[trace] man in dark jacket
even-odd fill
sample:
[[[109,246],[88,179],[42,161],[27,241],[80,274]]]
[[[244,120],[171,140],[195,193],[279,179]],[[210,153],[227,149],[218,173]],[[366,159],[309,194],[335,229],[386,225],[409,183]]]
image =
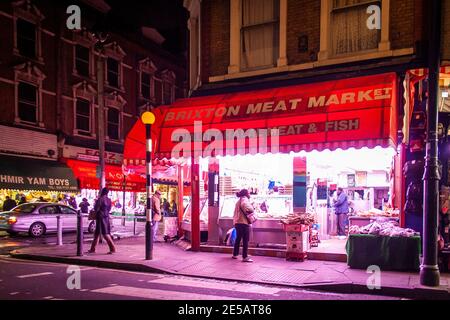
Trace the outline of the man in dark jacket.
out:
[[[13,208],[17,206],[16,202],[8,196],[6,196],[6,198],[3,204],[3,211],[9,211],[13,209]]]
[[[339,187],[337,190],[338,199],[337,200],[334,204],[335,210],[335,214],[337,215],[338,221],[337,226],[338,236],[343,237],[345,237],[345,228],[347,220],[347,215],[349,211],[347,195],[345,193],[342,188]]]

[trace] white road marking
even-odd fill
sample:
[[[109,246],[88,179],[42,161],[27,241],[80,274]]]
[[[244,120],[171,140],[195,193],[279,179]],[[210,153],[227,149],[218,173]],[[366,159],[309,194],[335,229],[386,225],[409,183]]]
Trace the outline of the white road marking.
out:
[[[43,299],[50,300],[54,298],[53,296],[46,296],[48,297],[43,297]]]
[[[118,286],[118,284],[113,283],[111,284],[109,285],[111,286]]]
[[[20,293],[18,292],[12,292],[8,294],[12,295],[16,295]]]
[[[200,288],[216,289],[230,291],[247,293],[266,294],[272,295],[278,292],[283,289],[278,288],[274,288],[256,285],[250,285],[219,283],[214,282],[210,281],[206,281],[186,279],[174,278],[160,278],[162,279],[149,280],[148,283],[168,284],[169,285],[184,286]]]
[[[104,293],[108,294],[126,296],[138,298],[143,298],[161,300],[247,300],[240,298],[234,298],[223,296],[210,295],[204,294],[200,294],[189,292],[184,292],[163,290],[142,288],[122,286],[116,286],[114,287],[108,287],[92,290],[90,292],[97,293]]]
[[[38,273],[25,275],[17,276],[17,278],[22,278],[20,279],[27,278],[36,277],[48,275],[52,275],[54,273],[52,272],[41,272],[43,273]]]

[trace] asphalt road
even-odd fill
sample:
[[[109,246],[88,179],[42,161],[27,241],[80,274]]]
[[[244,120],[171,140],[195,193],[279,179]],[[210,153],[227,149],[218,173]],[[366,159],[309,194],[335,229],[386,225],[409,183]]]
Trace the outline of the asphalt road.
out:
[[[236,282],[212,280],[178,276],[123,271],[81,266],[71,266],[63,264],[48,263],[14,259],[3,254],[0,258],[0,299],[15,300],[106,300],[127,300],[131,299],[172,300],[241,300],[245,299],[256,300],[386,300],[401,300],[398,298],[370,295],[340,294],[292,289],[283,287],[259,285]]]
[[[291,289],[284,287],[270,286],[178,276],[123,271],[90,267],[20,260],[9,257],[9,251],[33,245],[55,244],[57,240],[55,234],[51,234],[35,239],[25,235],[10,236],[5,233],[0,233],[0,299],[27,300],[94,300],[98,299],[115,300],[141,299],[164,300],[217,300],[240,299],[263,300],[397,300],[401,298],[370,295],[350,294],[341,294]],[[64,243],[76,242],[76,234],[72,232],[63,234]],[[80,288],[76,286],[76,279],[72,277],[69,281],[75,288],[70,289],[67,284],[69,277],[77,273],[79,267]],[[92,238],[91,234],[86,233],[85,238]]]

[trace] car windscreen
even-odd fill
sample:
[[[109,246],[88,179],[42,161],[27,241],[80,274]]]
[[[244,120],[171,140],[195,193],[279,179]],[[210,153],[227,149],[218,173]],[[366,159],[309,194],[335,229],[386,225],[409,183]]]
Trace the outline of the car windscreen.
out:
[[[25,203],[27,204],[22,204],[14,208],[12,211],[16,213],[30,213],[34,211],[37,207],[37,205],[30,203]]]

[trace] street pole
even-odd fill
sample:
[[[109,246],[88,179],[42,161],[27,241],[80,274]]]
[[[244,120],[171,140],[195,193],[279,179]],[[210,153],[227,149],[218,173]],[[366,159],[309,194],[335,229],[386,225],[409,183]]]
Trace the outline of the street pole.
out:
[[[147,111],[142,114],[141,119],[145,126],[146,134],[146,186],[147,206],[146,215],[145,238],[146,238],[145,245],[145,260],[153,260],[153,245],[152,214],[151,191],[152,181],[151,177],[152,171],[152,155],[151,157],[152,149],[151,126],[155,121],[155,116],[151,111]]]
[[[437,246],[438,232],[439,185],[440,176],[439,172],[438,149],[438,96],[440,60],[441,14],[441,1],[430,1],[430,24],[428,62],[429,74],[427,120],[427,134],[424,179],[424,196],[423,241],[423,260],[420,270],[420,284],[428,286],[439,286],[440,282],[440,275],[437,260],[438,250]]]
[[[105,186],[105,161],[104,157],[105,149],[105,131],[104,108],[104,67],[103,48],[103,44],[100,39],[98,42],[99,56],[97,62],[97,76],[98,106],[98,130],[99,152],[99,161],[100,173],[99,180],[100,178],[99,193]]]
[[[125,226],[125,219],[126,215],[125,206],[126,196],[125,198],[126,186],[126,176],[123,172],[123,195],[122,212],[122,226]]]

